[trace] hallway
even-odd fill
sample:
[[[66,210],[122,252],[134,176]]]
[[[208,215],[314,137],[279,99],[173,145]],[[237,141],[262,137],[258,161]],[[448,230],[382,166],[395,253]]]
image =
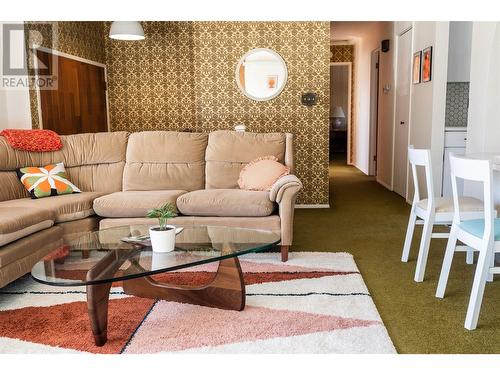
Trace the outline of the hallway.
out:
[[[463,328],[464,319],[473,277],[474,267],[465,265],[465,255],[456,256],[451,272],[446,298],[438,300],[434,296],[443,256],[446,240],[434,239],[430,250],[425,281],[419,284],[413,281],[420,229],[416,233],[409,262],[404,264],[400,260],[410,206],[398,195],[384,188],[371,177],[365,175],[355,168],[336,161],[330,167],[330,209],[300,209],[296,210],[294,246],[291,251],[318,251],[349,252],[353,255],[397,350],[402,353],[500,353],[500,315],[498,311],[500,304],[500,288],[487,285],[478,328],[471,333]],[[500,283],[497,277],[494,283]]]

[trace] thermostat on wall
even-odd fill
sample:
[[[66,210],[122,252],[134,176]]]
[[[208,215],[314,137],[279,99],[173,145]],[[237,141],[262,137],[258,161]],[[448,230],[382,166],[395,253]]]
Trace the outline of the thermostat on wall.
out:
[[[304,105],[308,106],[312,106],[316,104],[317,96],[317,94],[312,92],[306,92],[308,93],[303,93],[301,97],[301,103]]]

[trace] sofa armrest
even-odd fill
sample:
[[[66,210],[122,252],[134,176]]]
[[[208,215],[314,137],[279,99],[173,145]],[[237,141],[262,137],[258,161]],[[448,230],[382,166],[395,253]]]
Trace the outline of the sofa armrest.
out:
[[[303,186],[299,179],[293,175],[287,175],[275,182],[270,191],[270,200],[279,204],[279,212],[281,227],[281,242],[282,260],[286,262],[288,255],[288,247],[292,244],[293,236],[293,226],[295,203],[297,195]]]
[[[291,188],[298,193],[298,192],[303,186],[300,180],[294,175],[286,175],[277,180],[273,185],[270,190],[269,195],[271,201],[279,203],[283,200],[286,190]]]

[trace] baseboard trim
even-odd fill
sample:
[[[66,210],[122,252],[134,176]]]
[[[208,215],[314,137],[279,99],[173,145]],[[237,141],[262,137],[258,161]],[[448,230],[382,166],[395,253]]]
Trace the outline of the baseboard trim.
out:
[[[387,184],[381,180],[380,181],[377,177],[376,180],[376,181],[384,187],[389,190],[392,191],[392,187],[388,184]]]
[[[320,209],[330,208],[330,205],[328,204],[297,204],[296,203],[295,208],[307,209],[311,209],[322,208]]]

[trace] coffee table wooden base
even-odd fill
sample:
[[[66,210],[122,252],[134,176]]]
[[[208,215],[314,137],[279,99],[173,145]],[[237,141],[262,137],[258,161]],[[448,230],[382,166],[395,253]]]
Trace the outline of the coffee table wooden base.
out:
[[[92,285],[87,286],[87,298],[88,312],[95,343],[98,346],[103,346],[107,340],[107,330],[108,308],[109,294],[111,287],[111,282],[106,284]]]
[[[245,287],[242,271],[237,257],[231,257],[220,261],[216,275],[212,281],[202,287],[194,287],[166,284],[157,282],[150,277],[141,277],[123,281],[124,293],[140,297],[178,302],[238,311],[244,310],[245,304]],[[96,346],[103,346],[107,340],[107,324],[109,295],[111,284],[91,285],[87,286],[87,299],[89,316]]]

